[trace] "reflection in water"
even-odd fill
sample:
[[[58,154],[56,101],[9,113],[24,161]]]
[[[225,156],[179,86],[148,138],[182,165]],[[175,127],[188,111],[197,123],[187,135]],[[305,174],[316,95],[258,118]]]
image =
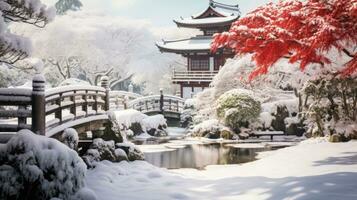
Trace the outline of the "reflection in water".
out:
[[[187,168],[192,168],[203,169],[206,165],[231,164],[235,164],[248,162],[256,160],[255,157],[257,152],[265,151],[270,149],[264,148],[237,148],[226,146],[223,144],[195,144],[191,145],[188,145],[182,148],[171,149],[171,151],[157,152],[151,152],[145,153],[145,159],[150,163],[156,166],[170,169]]]

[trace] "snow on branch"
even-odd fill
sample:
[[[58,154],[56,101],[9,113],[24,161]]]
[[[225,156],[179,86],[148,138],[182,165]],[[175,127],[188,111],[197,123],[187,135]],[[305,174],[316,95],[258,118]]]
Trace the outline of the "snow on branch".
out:
[[[345,75],[351,75],[357,72],[356,53],[347,52],[346,49],[352,48],[356,46],[357,38],[357,7],[356,9],[357,0],[310,0],[304,1],[292,0],[290,1],[280,1],[277,3],[270,3],[264,6],[258,8],[244,17],[233,23],[231,29],[227,32],[215,35],[211,50],[215,51],[220,48],[225,47],[233,49],[237,55],[249,54],[253,54],[252,60],[254,60],[257,65],[250,75],[250,79],[267,73],[269,68],[283,58],[288,59],[290,63],[299,63],[302,71],[309,65],[314,63],[319,64],[321,68],[329,65],[333,66],[333,71],[338,71]],[[332,52],[336,49],[343,54],[337,59],[331,59]],[[344,57],[349,57],[349,61],[342,63],[334,63]]]
[[[0,0],[0,63],[13,64],[18,61],[27,58],[31,53],[31,43],[29,39],[18,35],[13,34],[7,30],[7,23],[12,22],[19,22],[24,23],[31,24],[38,27],[43,27],[54,18],[55,14],[54,9],[50,8],[43,4],[38,0]]]
[[[54,18],[55,14],[55,10],[52,8],[47,8],[47,6],[43,4],[38,0],[2,0],[0,6],[1,11],[4,18],[6,22],[12,21],[32,24],[39,27],[43,27]]]

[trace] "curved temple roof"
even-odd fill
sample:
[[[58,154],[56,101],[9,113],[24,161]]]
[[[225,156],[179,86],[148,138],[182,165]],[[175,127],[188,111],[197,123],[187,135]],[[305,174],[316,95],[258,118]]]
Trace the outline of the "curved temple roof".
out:
[[[180,27],[193,27],[197,28],[208,27],[225,26],[229,26],[240,17],[236,15],[232,15],[234,16],[220,17],[213,17],[196,19],[190,18],[188,18],[176,20],[173,21]]]
[[[174,20],[178,27],[199,28],[211,27],[224,26],[230,26],[232,22],[233,22],[239,18],[240,16],[239,6],[237,5],[229,5],[216,2],[212,0],[210,0],[208,8],[202,12],[196,15],[194,15],[188,18],[182,18]],[[229,11],[231,12],[226,12]]]
[[[156,44],[162,53],[163,52],[181,53],[190,52],[195,52],[193,51],[200,52],[209,52],[212,41],[212,37],[202,36],[197,36],[199,37],[195,37],[186,39],[172,41],[168,41],[158,42]]]

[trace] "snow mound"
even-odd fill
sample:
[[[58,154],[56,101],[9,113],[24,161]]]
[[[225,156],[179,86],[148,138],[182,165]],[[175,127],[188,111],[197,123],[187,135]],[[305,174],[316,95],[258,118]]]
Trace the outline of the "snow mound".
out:
[[[144,130],[156,129],[160,126],[167,126],[166,120],[163,115],[159,114],[160,115],[149,116],[142,120],[141,124]]]
[[[129,110],[113,111],[109,114],[113,117],[111,119],[115,120],[120,127],[120,129],[123,129],[128,128],[134,123],[140,123],[148,116],[136,110],[132,109],[127,109]]]
[[[56,197],[63,199],[68,199],[72,197],[84,186],[84,180],[86,172],[86,166],[76,152],[70,149],[65,145],[56,140],[42,136],[36,135],[27,130],[21,130],[5,144],[0,144],[0,183],[0,199],[48,199]]]

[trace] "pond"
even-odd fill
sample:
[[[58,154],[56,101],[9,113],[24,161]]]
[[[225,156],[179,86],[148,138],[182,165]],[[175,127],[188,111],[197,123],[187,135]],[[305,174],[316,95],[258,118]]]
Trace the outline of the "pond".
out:
[[[186,140],[179,136],[181,135],[176,133],[167,138],[156,140],[150,140],[143,142],[136,142],[140,143],[139,148],[144,152],[146,161],[156,166],[169,169],[190,168],[203,169],[209,165],[214,165],[237,164],[249,162],[256,160],[257,153],[272,150],[292,145],[289,143],[240,143],[232,141],[230,142],[220,142],[214,141],[208,142],[204,142],[196,140]]]

